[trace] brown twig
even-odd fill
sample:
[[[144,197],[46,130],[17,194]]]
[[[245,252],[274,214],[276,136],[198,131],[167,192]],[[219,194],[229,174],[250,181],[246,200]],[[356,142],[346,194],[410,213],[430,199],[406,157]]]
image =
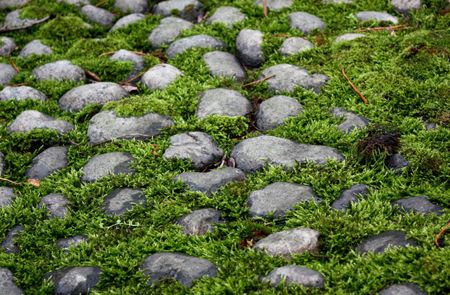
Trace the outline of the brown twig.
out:
[[[367,105],[369,103],[367,99],[365,97],[358,89],[353,83],[347,75],[344,68],[341,66],[340,66],[342,74],[347,81],[348,83],[352,88],[358,95],[364,103],[365,104]]]
[[[264,77],[264,78],[253,81],[243,85],[243,87],[253,86],[254,85],[258,84],[275,77],[275,75],[271,75],[271,76]]]
[[[129,84],[139,78],[145,73],[143,72],[139,73],[139,74],[132,77],[127,80],[120,83],[121,84]]]
[[[4,178],[0,177],[0,181],[4,181],[15,185],[20,185],[22,184],[17,182]]]
[[[108,51],[110,52],[105,52],[99,55],[99,57],[102,57],[107,55],[111,55],[115,53],[115,51]]]
[[[209,14],[209,11],[207,11],[204,15],[200,16],[199,15],[198,23],[200,23],[204,22],[207,18]]]
[[[450,220],[449,220],[446,225],[442,228],[436,237],[435,236],[434,242],[436,246],[436,247],[440,248],[441,246],[441,241],[442,237],[449,228],[450,230]]]
[[[280,33],[278,34],[274,34],[273,37],[280,38],[287,38],[292,36],[290,34],[286,34]]]
[[[268,17],[268,0],[264,0],[263,3],[263,8],[264,16],[267,17]]]
[[[16,71],[18,74],[20,71],[20,70],[15,63],[10,57],[9,60],[9,61],[11,65]]]
[[[93,72],[89,71],[90,70],[85,70],[85,72],[89,79],[90,78],[92,80],[97,81],[95,82],[100,82],[101,80],[99,76],[98,78],[98,75]]]
[[[26,29],[34,26],[45,22],[50,19],[50,14],[49,16],[45,17],[44,18],[31,23],[31,24],[26,25],[19,27],[11,28],[5,27],[7,26],[0,27],[0,33],[10,32],[15,31]]]
[[[404,29],[411,28],[411,27],[404,25],[397,25],[395,26],[380,27],[366,28],[358,29],[357,32],[377,31],[385,31],[383,30],[394,31]]]

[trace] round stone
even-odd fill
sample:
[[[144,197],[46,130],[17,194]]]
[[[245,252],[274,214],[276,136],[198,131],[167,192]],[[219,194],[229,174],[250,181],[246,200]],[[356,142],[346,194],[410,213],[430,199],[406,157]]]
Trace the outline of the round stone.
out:
[[[412,283],[407,283],[403,284],[394,284],[380,291],[379,295],[427,295],[427,293],[423,292],[420,287],[416,284]]]
[[[23,232],[24,228],[22,225],[20,225],[13,227],[7,234],[6,239],[2,242],[1,247],[6,254],[15,254],[19,253],[19,249],[16,244],[15,242],[15,238]]]
[[[293,0],[267,0],[267,7],[270,9],[275,11],[291,7],[293,3]],[[264,5],[264,1],[266,0],[256,0],[256,4],[261,7],[265,6]]]
[[[17,73],[17,72],[12,66],[8,64],[0,63],[0,86],[3,86],[8,85],[13,78]]]
[[[115,8],[116,8],[125,13],[145,13],[148,9],[148,5],[147,0],[115,0]]]
[[[16,45],[13,39],[6,37],[0,37],[0,56],[9,56],[15,50],[16,46]]]
[[[239,8],[228,6],[222,6],[217,9],[206,21],[207,24],[214,24],[219,23],[224,25],[228,28],[232,28],[234,24],[238,23],[242,21],[246,18],[246,15],[241,12]]]
[[[10,87],[6,86],[1,92],[0,90],[0,101],[11,100],[15,100],[19,101],[29,99],[45,101],[47,98],[45,94],[38,90],[28,86],[24,86]]]
[[[183,75],[181,71],[175,67],[169,64],[158,64],[147,71],[143,76],[141,81],[145,86],[151,90],[163,89],[169,86],[173,82]]]
[[[391,169],[399,171],[404,168],[408,166],[409,166],[409,162],[400,154],[396,153],[397,154],[390,155],[386,160],[386,166]]]
[[[276,128],[281,125],[289,118],[294,117],[303,112],[303,108],[301,104],[294,98],[280,95],[281,96],[274,96],[267,100],[263,101],[260,105],[258,110],[256,114],[256,126],[261,130],[265,131]]]
[[[56,2],[63,2],[68,4],[78,6],[76,7],[81,7],[85,5],[89,5],[90,3],[90,1],[88,0],[59,0]]]
[[[35,129],[49,129],[57,131],[60,135],[68,132],[75,128],[73,125],[63,120],[58,120],[44,114],[38,111],[32,110],[28,110],[22,112],[11,124],[7,129],[10,132],[28,132]]]
[[[305,34],[309,34],[315,30],[323,30],[325,27],[325,23],[319,18],[318,17],[308,13],[304,12],[294,12],[289,15],[290,24],[293,29],[296,29],[301,31]]]
[[[108,27],[112,26],[114,22],[115,17],[112,13],[107,10],[91,5],[86,5],[81,8],[81,13],[85,16],[91,21],[103,26]]]
[[[133,13],[135,14],[130,14],[123,17],[118,20],[111,29],[111,31],[117,30],[118,29],[123,28],[129,25],[140,21],[144,19],[145,17],[145,15],[140,13]]]
[[[362,38],[366,36],[365,34],[355,33],[349,33],[341,35],[336,38],[335,43],[343,42],[347,41],[351,41],[357,39]]]
[[[41,207],[46,207],[49,212],[51,217],[54,218],[65,218],[69,212],[68,211],[67,205],[69,205],[69,201],[61,194],[50,194],[43,197],[39,205]]]
[[[235,56],[227,52],[216,51],[206,53],[203,57],[204,62],[206,63],[212,75],[215,76],[231,78],[239,81],[244,80],[246,76],[245,70],[244,70]]]
[[[414,197],[411,197],[398,200],[393,203],[393,204],[398,206],[404,210],[408,212],[413,212],[417,213],[428,214],[433,213],[438,215],[442,214],[442,207],[433,203],[429,201],[427,196],[418,196]]]
[[[152,31],[148,38],[150,45],[154,48],[158,48],[164,45],[168,44],[172,42],[180,35],[182,31],[191,29],[194,25],[190,22],[176,17],[171,17],[167,17],[161,20],[160,24],[155,28]]]
[[[255,68],[260,66],[264,62],[263,43],[263,33],[257,30],[243,29],[239,33],[236,39],[237,55],[243,64],[247,66]]]
[[[204,209],[196,210],[189,214],[183,217],[178,220],[177,224],[183,227],[183,232],[187,235],[203,235],[207,233],[213,232],[214,228],[214,225],[220,222],[220,218],[221,214],[218,210],[212,209]]]
[[[44,151],[34,158],[32,162],[32,166],[26,173],[27,179],[42,179],[46,177],[52,173],[67,166],[67,155],[68,149],[65,147],[50,147]]]
[[[64,250],[68,250],[71,247],[76,247],[83,243],[87,243],[87,237],[82,235],[77,235],[72,237],[60,239],[57,242],[57,247]]]
[[[112,216],[118,216],[122,215],[133,208],[133,206],[138,205],[143,205],[146,200],[142,190],[139,190],[127,188],[121,189],[116,189],[105,198],[104,203],[104,209],[107,215]]]
[[[13,29],[11,30],[30,27],[41,22],[43,18],[41,19],[35,19],[21,18],[20,15],[21,10],[15,10],[8,13],[5,18],[2,29],[8,29],[6,30]]]
[[[367,252],[381,253],[385,252],[388,248],[395,247],[400,247],[415,246],[418,244],[413,240],[407,239],[405,233],[398,231],[387,231],[382,233],[375,235],[366,239],[360,243],[356,250],[361,253],[369,253]]]
[[[382,22],[390,22],[394,24],[398,24],[398,18],[391,15],[385,12],[371,11],[363,11],[357,13],[356,16],[359,20],[363,22],[367,21]]]
[[[352,112],[346,111],[345,109],[337,107],[332,109],[332,114],[337,117],[342,117],[345,119],[338,127],[342,132],[349,133],[357,129],[361,129],[365,127],[369,124],[369,121],[363,117],[357,115]]]
[[[81,179],[85,182],[93,182],[97,181],[106,176],[124,174],[128,175],[133,174],[133,169],[131,168],[131,164],[134,159],[131,154],[122,152],[112,152],[95,156],[89,160],[87,164],[82,168],[83,175]]]
[[[145,62],[143,57],[133,52],[127,50],[121,49],[113,54],[110,58],[111,60],[118,61],[130,62],[133,66],[133,70],[128,77],[132,77],[144,69]]]
[[[224,42],[213,37],[206,35],[195,35],[193,36],[187,37],[177,40],[170,45],[166,52],[169,58],[173,58],[177,55],[183,53],[188,50],[194,48],[220,49],[223,49],[225,46]]]
[[[66,80],[75,81],[84,81],[86,78],[84,70],[80,67],[72,64],[69,60],[62,60],[50,63],[41,66],[33,70],[33,75],[39,80],[51,80],[62,81]]]
[[[20,295],[24,294],[22,290],[15,284],[13,275],[11,271],[9,269],[5,268],[0,268],[0,278],[1,294],[10,295]],[[0,8],[2,8],[1,4],[0,3]]]
[[[314,45],[309,41],[303,38],[297,37],[293,37],[286,39],[283,43],[280,49],[280,53],[284,56],[288,56],[297,54],[310,49],[314,48]]]
[[[168,0],[166,1],[162,1],[155,5],[153,11],[154,14],[165,16],[170,16],[174,13],[181,18],[191,21],[197,21],[199,17],[203,14],[203,4],[196,0]]]
[[[12,188],[6,187],[0,187],[0,208],[10,206],[16,197],[16,196],[14,193]]]
[[[47,275],[46,274],[46,279],[52,279],[54,286],[54,293],[59,295],[80,294],[88,294],[97,284],[100,279],[102,271],[97,267],[93,267],[89,266],[87,267],[66,267],[55,271]]]
[[[24,47],[21,51],[19,55],[20,57],[24,58],[28,57],[32,55],[49,55],[53,53],[52,49],[49,47],[45,45],[39,40],[33,40],[25,45]]]
[[[403,14],[408,14],[411,10],[420,9],[421,7],[421,0],[391,0],[391,3],[395,10]]]
[[[363,184],[356,184],[351,187],[351,188],[344,191],[342,193],[339,199],[335,200],[332,205],[334,209],[342,211],[348,209],[351,203],[356,203],[358,200],[358,196],[364,197],[365,196],[369,193],[368,188],[369,187]]]
[[[244,116],[250,113],[252,109],[251,103],[242,95],[238,91],[221,88],[211,89],[205,91],[200,94],[200,101],[197,109],[196,116],[201,119],[205,118],[212,115],[229,116],[229,117]]]
[[[0,9],[10,8],[19,7],[24,5],[28,3],[31,0],[4,0],[0,1]]]
[[[300,285],[304,287],[315,288],[322,288],[324,284],[325,279],[323,275],[319,272],[310,269],[305,267],[294,265],[288,265],[276,268],[267,276],[261,279],[264,282],[270,283],[274,287],[276,287],[283,283],[287,286],[294,285]]]

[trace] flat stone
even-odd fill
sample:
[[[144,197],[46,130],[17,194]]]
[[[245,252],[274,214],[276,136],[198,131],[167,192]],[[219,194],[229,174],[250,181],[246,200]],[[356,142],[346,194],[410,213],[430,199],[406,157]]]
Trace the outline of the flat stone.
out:
[[[106,214],[110,216],[118,216],[122,215],[133,208],[133,206],[138,205],[143,205],[146,200],[143,191],[141,190],[126,188],[121,189],[116,189],[105,198],[104,203],[104,209]]]
[[[62,110],[75,112],[80,110],[87,105],[92,104],[98,104],[102,105],[108,102],[113,101],[117,101],[129,95],[127,91],[118,84],[110,82],[99,82],[95,83],[79,86],[67,92],[61,97],[59,101],[59,105]]]
[[[314,15],[304,12],[294,12],[289,15],[289,17],[291,28],[296,29],[301,31],[305,34],[309,34],[315,30],[323,30],[325,27],[325,23],[318,17]]]
[[[322,86],[327,82],[329,78],[325,75],[321,74],[314,74],[310,75],[306,70],[293,65],[287,64],[280,64],[268,68],[263,71],[260,77],[261,79],[273,76],[275,76],[267,80],[268,85],[270,90],[276,91],[293,92],[296,87],[302,87],[306,89],[309,89],[317,93],[319,93]]]
[[[53,80],[62,81],[66,80],[75,81],[84,81],[86,78],[84,71],[81,67],[74,65],[68,60],[62,60],[50,63],[41,66],[33,70],[33,75],[39,80]]]
[[[1,92],[0,90],[0,101],[11,100],[15,100],[19,101],[28,99],[39,100],[43,101],[47,100],[47,96],[45,94],[38,90],[34,88],[28,86],[24,86],[10,87],[6,86]]]
[[[320,234],[318,231],[308,228],[295,228],[293,229],[287,230],[274,233],[262,239],[255,244],[254,249],[257,250],[263,251],[272,256],[280,256],[288,259],[295,254],[302,254],[306,252],[309,252],[317,254],[319,250],[319,238]]]
[[[190,22],[177,17],[170,16],[165,18],[161,20],[160,24],[155,28],[152,31],[148,38],[150,45],[154,48],[159,48],[164,45],[166,45],[172,42],[180,35],[182,31],[191,29],[194,25]]]
[[[59,120],[44,114],[38,111],[32,110],[26,110],[21,113],[11,124],[7,129],[10,132],[28,132],[35,129],[51,129],[56,131],[60,134],[66,133],[74,129],[73,125],[63,120]]]
[[[200,101],[197,109],[196,116],[201,119],[205,118],[212,115],[229,116],[229,117],[244,116],[250,113],[252,109],[251,103],[241,94],[237,91],[228,89],[220,88],[210,89],[205,91],[200,94]]]
[[[385,231],[385,232],[372,236],[366,239],[360,243],[356,250],[361,253],[369,253],[367,252],[381,253],[385,252],[389,248],[394,247],[398,247],[417,246],[417,243],[413,240],[407,239],[405,233],[398,231]]]
[[[367,21],[384,22],[390,22],[394,24],[398,24],[398,20],[397,17],[395,17],[385,12],[369,11],[364,11],[356,13],[356,16],[359,20],[363,22]]]
[[[199,17],[203,12],[203,4],[196,0],[169,0],[167,1],[162,1],[154,6],[153,13],[164,16],[171,16],[175,11],[175,15],[187,20],[192,21],[197,21]]]
[[[133,169],[131,167],[131,163],[134,159],[129,153],[119,152],[112,152],[95,156],[88,161],[88,162],[82,169],[83,172],[82,181],[87,182],[94,182],[106,176],[111,175],[115,175],[124,174],[129,175],[134,173]]]
[[[121,49],[113,54],[110,58],[111,60],[128,62],[132,63],[133,67],[133,71],[130,73],[129,77],[132,77],[144,69],[145,62],[143,57],[132,52],[127,50]]]
[[[148,89],[154,90],[163,89],[167,87],[173,82],[183,75],[181,71],[175,67],[169,64],[158,64],[148,70],[143,76],[141,81]]]
[[[2,248],[5,253],[10,254],[15,254],[19,253],[19,249],[15,243],[15,238],[20,235],[20,234],[24,229],[23,225],[20,225],[13,227],[8,233],[5,240],[2,243],[0,247]]]
[[[115,2],[114,7],[125,13],[143,13],[147,12],[148,8],[148,5],[147,0],[115,0]]]
[[[213,76],[226,77],[234,79],[240,81],[245,79],[246,75],[245,71],[235,56],[227,52],[216,51],[206,53],[203,57],[204,62],[206,63],[210,71]]]
[[[31,0],[2,0],[0,3],[0,9],[10,8],[19,7],[24,5],[28,3]]]
[[[86,5],[81,8],[81,13],[89,19],[89,20],[105,27],[109,27],[113,25],[115,17],[112,13],[107,10],[91,5]]]
[[[134,13],[125,16],[116,21],[116,22],[112,28],[111,27],[111,31],[114,31],[118,29],[123,28],[129,25],[140,21],[144,19],[145,17],[145,15],[140,13]]]
[[[0,208],[10,206],[16,197],[12,188],[8,187],[0,187]]]
[[[394,9],[400,13],[405,14],[407,14],[412,10],[420,9],[421,7],[421,0],[391,0],[391,4],[394,8]]]
[[[344,191],[342,193],[339,199],[335,200],[332,205],[332,208],[342,211],[347,209],[349,208],[351,203],[355,203],[358,202],[358,196],[364,197],[365,196],[369,193],[368,186],[367,186],[363,184],[356,184],[351,187],[351,188]]]
[[[26,173],[26,177],[29,179],[42,179],[48,176],[52,173],[67,166],[67,155],[68,149],[65,147],[50,147],[42,152],[32,160],[32,166]]]
[[[290,37],[292,38],[287,38],[283,43],[280,49],[280,53],[284,56],[288,56],[297,54],[310,49],[314,48],[314,45],[309,41],[303,38],[297,37]]]
[[[65,267],[57,270],[51,273],[46,275],[46,279],[52,279],[54,286],[54,293],[58,295],[87,294],[96,286],[100,279],[102,271],[97,267],[87,266],[89,267]]]
[[[13,78],[17,73],[17,72],[11,65],[3,63],[0,63],[0,86],[3,86],[8,85]]]
[[[120,117],[115,114],[114,111],[103,111],[92,117],[89,123],[88,132],[89,142],[94,145],[118,139],[131,139],[144,140],[159,135],[163,129],[173,125],[173,121],[168,117],[154,113],[150,113],[139,117]]]
[[[206,35],[196,35],[179,39],[172,43],[169,47],[166,52],[169,58],[173,58],[177,55],[183,53],[188,50],[194,48],[222,49],[225,47],[224,42],[213,37]]]
[[[20,57],[24,58],[28,57],[32,55],[49,55],[53,53],[52,49],[44,44],[39,40],[33,40],[25,45],[23,49],[21,51],[19,55]]]
[[[349,133],[357,129],[361,129],[365,127],[369,124],[369,121],[363,117],[339,107],[337,107],[332,109],[332,114],[337,117],[342,117],[346,119],[337,127],[341,130],[346,133]]]
[[[187,287],[191,287],[194,281],[202,277],[206,276],[211,278],[216,276],[218,272],[217,267],[206,259],[194,257],[177,253],[156,253],[146,258],[143,263],[142,266],[144,274],[150,277],[149,282],[150,285],[159,280],[164,279],[174,279]]]
[[[270,272],[270,274],[262,279],[263,283],[264,282],[270,283],[273,287],[277,287],[279,285],[283,282],[286,286],[297,285],[301,285],[305,287],[314,288],[322,288],[324,284],[325,279],[323,275],[319,272],[310,269],[305,267],[294,265],[287,265],[285,266],[279,267]]]
[[[238,23],[242,21],[246,18],[246,15],[239,10],[238,8],[230,6],[222,6],[217,9],[206,21],[207,24],[214,24],[219,23],[224,25],[228,28],[232,28],[234,24]]]
[[[11,271],[9,269],[5,268],[0,268],[0,278],[1,294],[8,295],[20,295],[24,294],[22,290],[15,284],[13,275]]]
[[[238,57],[244,65],[255,68],[260,66],[264,62],[263,43],[263,33],[257,30],[247,29],[242,29],[239,33],[236,39],[237,55]]]
[[[396,170],[400,170],[408,166],[409,164],[409,162],[401,155],[397,153],[390,156],[386,159],[386,166],[391,169]]]
[[[301,164],[310,161],[320,164],[324,164],[330,159],[340,161],[344,160],[343,156],[337,149],[325,146],[302,144],[287,139],[271,136],[263,135],[257,137],[246,139],[235,146],[230,156],[236,160],[236,167],[246,172],[253,172],[262,169],[266,164],[277,165],[281,166],[287,169],[294,167],[297,163]]]
[[[67,206],[69,205],[69,201],[61,194],[50,194],[43,197],[39,205],[40,207],[44,207],[48,209],[51,218],[64,218],[69,214]]]
[[[303,106],[294,98],[286,96],[279,95],[266,100],[261,103],[256,114],[256,125],[259,129],[264,131],[268,130],[273,129],[281,125],[289,118],[294,117],[303,112]]]
[[[248,198],[247,203],[251,217],[255,217],[260,216],[264,217],[273,214],[274,217],[281,217],[291,210],[297,205],[303,202],[312,201],[317,203],[323,201],[316,196],[311,187],[292,183],[282,182],[277,182],[272,184],[271,184],[260,190],[253,191]]]
[[[201,132],[188,132],[186,133],[178,134],[171,137],[170,140],[171,145],[166,150],[163,156],[166,159],[186,159],[191,160],[194,168],[202,169],[217,162],[223,157],[224,153],[222,149],[213,141],[212,137],[205,133]]]
[[[335,43],[346,42],[346,41],[350,41],[361,38],[366,37],[366,35],[365,34],[357,33],[347,33],[339,36],[335,39]]]
[[[0,56],[9,56],[15,50],[16,46],[16,45],[13,39],[8,37],[0,37]]]
[[[57,242],[57,247],[64,250],[68,250],[71,247],[76,247],[83,243],[87,243],[88,241],[86,236],[81,235],[77,235],[72,237],[60,239]]]
[[[186,172],[179,174],[176,178],[176,180],[181,180],[185,184],[192,190],[202,192],[209,196],[214,192],[218,191],[221,187],[231,182],[238,181],[243,181],[245,178],[245,174],[241,170],[234,168],[229,167],[225,167],[209,171],[210,172]]]
[[[429,201],[427,196],[418,196],[414,197],[404,198],[393,202],[393,204],[398,206],[408,212],[413,212],[425,214],[433,213],[438,215],[442,214],[442,212],[443,208],[440,206],[433,203]]]
[[[423,292],[420,287],[416,284],[412,283],[407,283],[403,284],[394,284],[380,291],[379,295],[425,295],[428,293]]]
[[[207,233],[213,232],[214,229],[214,225],[220,222],[220,217],[221,215],[219,211],[214,209],[209,208],[205,209],[196,210],[189,214],[183,217],[178,220],[177,224],[183,227],[183,232],[187,235],[203,235]]]
[[[18,29],[26,27],[32,26],[41,22],[43,20],[41,19],[35,19],[21,18],[20,15],[20,9],[9,12],[6,16],[3,25],[2,29]]]
[[[271,10],[277,11],[282,9],[291,7],[293,3],[293,0],[267,0],[267,7]],[[256,0],[256,4],[261,7],[265,6],[264,5],[264,0]]]

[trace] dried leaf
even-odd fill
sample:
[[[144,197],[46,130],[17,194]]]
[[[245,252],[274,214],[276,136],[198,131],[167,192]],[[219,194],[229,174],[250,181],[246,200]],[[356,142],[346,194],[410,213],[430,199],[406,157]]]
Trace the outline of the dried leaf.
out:
[[[39,187],[40,185],[40,180],[36,179],[27,179],[27,183],[28,183],[36,187]]]

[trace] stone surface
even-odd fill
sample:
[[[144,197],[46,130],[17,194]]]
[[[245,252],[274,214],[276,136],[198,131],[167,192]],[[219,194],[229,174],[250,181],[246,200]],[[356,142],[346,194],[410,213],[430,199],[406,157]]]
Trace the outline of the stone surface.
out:
[[[76,247],[83,243],[87,243],[88,241],[86,236],[80,235],[76,235],[76,236],[60,239],[57,242],[57,247],[64,250],[68,250],[71,247]]]
[[[19,55],[21,57],[25,58],[32,55],[49,55],[53,53],[52,49],[44,44],[39,40],[33,40],[25,45],[23,49],[21,51]]]
[[[220,23],[224,25],[228,28],[232,28],[234,24],[238,23],[242,21],[246,18],[246,15],[239,10],[238,8],[229,6],[222,6],[217,9],[206,21],[207,24],[211,24]]]
[[[303,108],[301,104],[294,98],[280,95],[272,97],[267,100],[263,101],[260,105],[256,114],[256,125],[259,129],[264,131],[276,128],[277,126],[281,125],[289,118],[294,117],[303,112]]]
[[[314,48],[314,45],[309,41],[303,38],[297,37],[290,37],[292,38],[287,38],[283,43],[280,49],[280,53],[284,56],[294,55],[310,49]]]
[[[176,178],[176,180],[181,180],[185,184],[192,190],[202,192],[209,196],[214,192],[218,191],[221,187],[231,182],[238,181],[243,181],[245,178],[245,174],[241,170],[234,168],[228,167],[224,167],[226,168],[221,168],[207,172],[186,172],[179,174]]]
[[[133,67],[133,71],[130,73],[129,77],[132,77],[144,69],[145,62],[143,57],[132,52],[127,50],[121,49],[113,54],[110,58],[111,60],[128,62],[132,63]]]
[[[21,225],[17,226],[13,227],[8,233],[5,239],[2,243],[0,247],[2,248],[5,253],[10,254],[15,254],[19,253],[19,250],[15,242],[15,240],[25,228]]]
[[[13,275],[11,271],[9,269],[5,268],[0,268],[0,294],[5,295],[19,295],[24,294],[22,290],[15,284]]]
[[[301,285],[307,287],[322,288],[324,284],[325,279],[323,275],[319,272],[310,269],[305,267],[294,265],[288,265],[279,267],[270,272],[269,275],[263,278],[262,281],[270,283],[274,287],[280,285],[283,281],[286,286],[295,285]]]
[[[206,63],[210,71],[213,76],[228,77],[240,81],[245,79],[246,75],[245,71],[235,56],[229,53],[220,51],[207,52],[203,57],[204,62]]]
[[[354,185],[350,188],[342,192],[341,196],[336,200],[332,203],[332,208],[342,211],[347,209],[350,207],[351,203],[356,203],[358,200],[358,196],[364,197],[365,196],[369,193],[368,186],[367,186],[363,184],[357,184],[355,185]]]
[[[395,247],[400,247],[415,246],[418,244],[414,240],[408,239],[404,233],[400,231],[387,231],[370,237],[361,242],[356,249],[359,253],[369,253],[367,252],[381,253],[385,252],[388,248]]]
[[[147,0],[115,0],[115,2],[114,7],[125,13],[145,13],[148,9],[148,5]]]
[[[63,295],[88,294],[97,284],[100,278],[102,271],[97,267],[87,266],[89,267],[65,267],[57,270],[47,275],[46,274],[46,279],[52,279],[54,286],[54,293],[57,295]]]
[[[0,208],[10,206],[16,197],[12,188],[8,187],[0,187]]]
[[[200,48],[219,49],[223,49],[225,46],[224,42],[220,40],[210,36],[206,35],[195,35],[193,36],[187,37],[177,40],[170,45],[166,52],[169,58],[174,58],[175,56],[193,48]]]
[[[342,117],[345,119],[338,127],[340,130],[346,133],[349,133],[357,129],[361,129],[365,127],[369,124],[369,121],[363,117],[356,114],[352,112],[346,110],[342,108],[337,107],[332,109],[332,114],[337,117]]]
[[[443,208],[440,206],[435,204],[430,201],[429,201],[427,196],[418,196],[414,197],[404,198],[393,202],[393,204],[398,206],[408,212],[413,212],[425,214],[433,213],[438,215],[442,214],[442,212]]]
[[[32,162],[32,166],[26,173],[26,177],[30,179],[42,179],[46,177],[52,173],[67,166],[67,155],[68,149],[65,147],[50,147],[42,152],[34,158]]]
[[[129,25],[140,21],[144,19],[146,15],[138,13],[133,13],[135,14],[130,14],[123,17],[116,21],[116,22],[112,28],[111,27],[111,31],[117,30],[118,29],[123,28]]]
[[[89,20],[105,27],[109,27],[113,25],[115,17],[112,13],[107,10],[91,5],[86,5],[81,8],[81,13],[89,19]]]
[[[116,189],[105,198],[104,203],[104,209],[107,215],[112,216],[117,216],[122,215],[133,208],[133,206],[138,205],[143,205],[146,200],[143,191],[141,190],[126,188],[121,189]]]
[[[302,254],[306,252],[314,253],[318,253],[319,249],[319,238],[320,234],[318,231],[308,228],[295,228],[293,229],[287,230],[274,233],[262,239],[255,244],[254,249],[266,252],[268,255],[275,256],[280,256],[286,258],[291,258],[292,255],[297,254]]]
[[[371,11],[364,11],[356,13],[356,16],[359,20],[363,22],[367,21],[384,22],[390,22],[394,24],[398,24],[398,20],[397,17],[395,17],[385,12]]]
[[[191,287],[194,281],[204,276],[215,277],[218,271],[216,266],[207,260],[202,258],[199,258],[177,253],[156,253],[146,258],[143,263],[142,266],[144,274],[150,277],[149,284],[152,284],[158,280],[171,278],[176,280],[187,287]]]
[[[109,175],[128,174],[132,174],[133,170],[131,167],[131,163],[134,159],[129,153],[119,152],[112,152],[110,153],[102,154],[92,157],[82,169],[83,172],[82,181],[87,182],[94,182],[104,177]]]
[[[183,19],[170,16],[172,17],[167,17],[162,19],[159,25],[155,28],[152,31],[148,38],[150,45],[154,48],[158,48],[164,45],[168,44],[172,42],[180,35],[182,31],[190,29],[194,26],[192,23]]]
[[[42,19],[35,19],[21,18],[20,15],[20,11],[22,10],[15,10],[8,13],[5,18],[2,29],[18,29],[32,26],[40,22],[41,22]]]
[[[262,169],[267,164],[283,166],[285,168],[291,168],[295,166],[297,162],[301,164],[307,161],[311,161],[320,164],[324,164],[329,159],[340,161],[344,159],[341,153],[337,150],[333,148],[325,146],[301,144],[287,139],[271,136],[262,135],[257,137],[246,139],[235,146],[231,154],[236,162],[236,167],[246,172],[253,172]]]
[[[297,205],[303,202],[310,201],[319,202],[322,200],[316,196],[311,187],[292,183],[282,182],[277,182],[272,184],[271,184],[260,190],[253,191],[250,195],[247,201],[250,214],[253,217],[261,216],[264,217],[273,214],[274,217],[281,217],[291,210]]]
[[[0,101],[9,100],[19,100],[17,101],[29,99],[40,100],[44,101],[48,99],[47,98],[45,94],[38,90],[28,86],[18,86],[16,87],[6,87],[1,91],[0,92]]]
[[[39,80],[53,80],[62,81],[66,80],[75,81],[84,81],[86,78],[84,71],[81,67],[74,65],[68,60],[62,60],[50,63],[41,66],[33,70],[33,75]]]
[[[9,56],[15,50],[16,46],[16,45],[13,39],[8,37],[0,37],[0,56]]]
[[[425,295],[428,293],[423,292],[420,287],[416,284],[412,283],[407,283],[403,284],[394,284],[380,291],[379,295]]]
[[[191,21],[197,21],[198,17],[202,15],[203,11],[203,4],[196,0],[168,0],[166,1],[162,1],[155,5],[153,10],[154,14],[165,16],[171,16],[175,11],[177,16],[184,19]]]
[[[0,86],[3,86],[8,85],[13,78],[17,73],[17,72],[11,65],[3,63],[0,63]]]
[[[391,3],[395,10],[403,14],[408,14],[411,10],[415,10],[421,8],[421,0],[391,0]]]
[[[55,218],[65,218],[69,213],[67,206],[69,205],[69,201],[61,194],[50,194],[43,197],[39,205],[41,207],[46,207],[50,214],[50,217]]]
[[[128,92],[118,84],[110,82],[100,82],[79,86],[67,92],[61,97],[59,101],[59,105],[62,110],[69,111],[79,111],[84,107],[89,104],[98,104],[102,105],[108,102],[112,101],[116,101],[128,96]]]
[[[60,135],[71,131],[74,127],[73,125],[63,120],[55,119],[38,111],[32,110],[26,110],[21,113],[11,124],[7,129],[10,132],[28,132],[35,129],[49,129],[57,131]]]
[[[251,112],[252,108],[251,104],[243,95],[238,92],[234,90],[220,88],[210,89],[205,91],[200,94],[200,101],[197,109],[196,116],[201,119],[203,119],[211,115],[229,116],[232,117],[240,116],[244,116]]]
[[[361,38],[366,37],[366,35],[365,34],[357,33],[348,33],[341,35],[336,38],[335,43],[343,42],[348,41],[350,41]]]
[[[221,215],[219,211],[214,209],[209,208],[205,209],[196,210],[189,214],[183,217],[178,220],[177,224],[183,227],[183,232],[187,235],[202,235],[214,231],[214,225],[220,222],[220,217]]]
[[[409,164],[409,162],[400,154],[397,153],[390,156],[386,159],[386,166],[391,169],[396,170],[400,170],[408,166]]]
[[[274,10],[275,11],[280,10],[284,8],[288,8],[293,5],[293,0],[267,0],[267,6],[270,10]],[[265,6],[264,5],[264,0],[256,0],[256,4],[261,7]]]
[[[63,2],[69,4],[74,5],[78,7],[81,7],[85,5],[89,5],[90,3],[90,1],[88,0],[57,0],[57,2]]]
[[[10,8],[19,7],[24,5],[28,3],[31,0],[2,0],[0,3],[0,9]]]
[[[163,89],[167,87],[181,76],[183,76],[183,74],[180,70],[173,66],[169,64],[158,64],[148,70],[143,76],[141,82],[151,90]]]
[[[257,30],[247,29],[242,29],[239,33],[236,39],[237,56],[245,66],[251,67],[255,68],[260,66],[264,62],[263,43],[263,33]]]
[[[323,30],[325,27],[325,23],[318,17],[314,15],[304,12],[294,12],[289,15],[289,17],[291,28],[296,29],[301,31],[305,34],[309,34],[315,30]]]

